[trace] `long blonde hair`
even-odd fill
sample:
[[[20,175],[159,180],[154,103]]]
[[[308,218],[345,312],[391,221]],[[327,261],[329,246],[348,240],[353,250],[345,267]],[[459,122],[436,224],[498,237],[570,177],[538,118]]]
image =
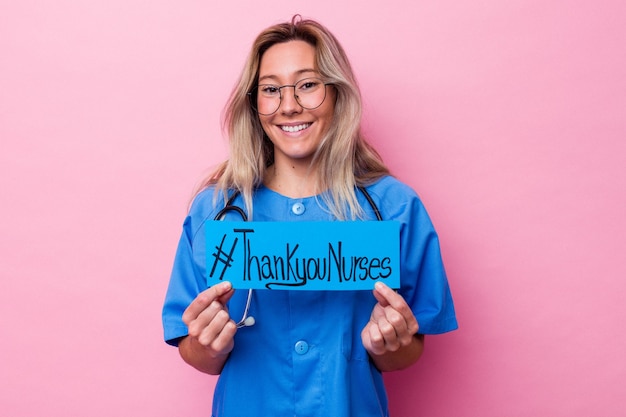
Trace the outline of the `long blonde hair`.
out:
[[[318,71],[327,82],[333,85],[337,93],[332,124],[317,150],[312,162],[319,171],[318,190],[324,190],[322,197],[334,215],[341,220],[360,217],[363,212],[356,198],[355,186],[369,184],[390,172],[374,148],[366,142],[361,133],[361,119],[362,109],[360,91],[347,56],[339,42],[330,31],[316,21],[303,19],[297,14],[291,21],[271,26],[259,34],[254,43],[241,75],[229,98],[223,113],[223,129],[229,139],[230,157],[201,182],[200,190],[215,184],[217,190],[222,191],[225,198],[229,191],[236,190],[242,194],[247,212],[252,215],[252,196],[255,189],[262,184],[267,167],[273,163],[273,145],[263,130],[258,116],[251,106],[248,93],[257,84],[261,59],[264,53],[273,45],[295,40],[306,41],[315,48]]]

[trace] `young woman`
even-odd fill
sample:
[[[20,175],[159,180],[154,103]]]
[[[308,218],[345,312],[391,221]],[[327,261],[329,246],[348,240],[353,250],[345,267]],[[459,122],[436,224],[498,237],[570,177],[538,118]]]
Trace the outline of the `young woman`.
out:
[[[456,330],[457,322],[435,231],[421,202],[413,190],[391,176],[375,150],[363,138],[360,131],[361,108],[360,93],[346,54],[335,37],[319,23],[297,16],[290,22],[269,27],[257,37],[238,83],[227,104],[224,123],[230,142],[230,157],[205,182],[195,198],[183,228],[163,312],[165,340],[178,348],[183,360],[203,372],[220,375],[214,394],[213,417],[294,416],[375,417],[388,415],[387,399],[381,372],[406,368],[418,360],[424,347],[424,335]],[[364,221],[381,219],[401,222],[401,288],[396,292],[379,281],[371,291],[299,291],[281,290],[235,291],[227,281],[207,289],[205,223],[214,220],[225,204],[239,206],[251,221]],[[225,219],[242,220],[231,212]]]

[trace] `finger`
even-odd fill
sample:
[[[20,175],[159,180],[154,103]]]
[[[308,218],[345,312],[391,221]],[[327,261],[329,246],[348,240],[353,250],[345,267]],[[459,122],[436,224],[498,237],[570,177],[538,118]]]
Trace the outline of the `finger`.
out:
[[[384,307],[390,307],[397,311],[404,319],[410,332],[413,334],[417,332],[419,327],[416,319],[412,311],[402,296],[382,282],[377,282],[375,286],[374,295],[380,304]]]
[[[234,337],[237,330],[236,324],[233,320],[229,320],[223,327],[214,339],[210,346],[213,351],[219,354],[227,353],[233,350],[234,344]]]
[[[412,341],[413,335],[417,332],[418,328],[416,327],[411,327],[410,325],[402,315],[390,306],[384,309],[385,315],[385,320],[394,330],[393,334],[389,331],[385,331],[388,327],[382,325],[384,320],[379,320],[379,324],[382,328],[382,331],[386,341],[394,345],[394,347],[396,343],[400,344],[397,347],[409,345]]]
[[[391,306],[388,306],[383,309],[384,315],[384,321],[390,325],[394,330],[397,335],[401,335],[408,332],[408,324],[405,317],[399,312]]]
[[[386,307],[386,306],[391,305],[397,308],[404,306],[408,307],[403,297],[396,291],[380,281],[375,284],[374,295],[375,297],[380,304]]]
[[[389,305],[389,303],[383,293],[384,292],[384,288],[389,288],[384,284],[378,285],[378,283],[376,283],[374,291],[373,289],[373,294],[379,304],[385,307]]]
[[[378,303],[374,306],[370,318],[370,320],[374,322],[378,322],[379,319],[385,316],[385,308]]]
[[[374,295],[381,305],[385,306],[390,305],[397,307],[401,305],[406,303],[402,297],[394,290],[382,282],[378,282],[375,284]]]
[[[201,331],[197,337],[199,343],[205,346],[213,348],[223,331],[229,327],[229,323],[234,324],[226,311],[222,309],[216,313],[212,320],[205,326],[201,329]]]
[[[386,319],[382,319],[378,321],[377,326],[381,335],[382,335],[384,342],[384,346],[387,351],[394,351],[398,350],[400,346],[400,342],[396,328],[388,321]]]
[[[182,319],[184,323],[188,325],[193,320],[197,318],[199,314],[203,311],[214,301],[232,291],[232,284],[229,282],[223,282],[214,286],[213,286],[199,294],[189,305],[183,314]]]
[[[219,299],[217,299],[221,304],[226,305],[230,299],[231,299],[235,292],[235,290],[231,288],[231,289],[222,295],[217,298]]]
[[[222,327],[225,321],[229,319],[228,313],[223,305],[216,300],[208,306],[195,318],[188,323],[188,332],[190,336],[198,338],[208,329],[210,330],[211,324],[214,322],[213,328],[217,328]],[[221,325],[219,316],[225,316],[225,319],[221,319]]]
[[[361,335],[363,344],[367,351],[375,355],[381,355],[386,352],[385,345],[385,341],[383,336],[380,332],[380,330],[376,323],[370,322],[363,330]]]
[[[384,335],[385,339],[391,340],[392,336],[394,343],[397,338],[403,343],[410,339],[411,335],[410,333],[412,329],[409,329],[409,325],[406,318],[392,306],[385,302],[383,303],[388,305],[385,308],[381,303],[377,303],[373,308],[370,320],[381,326],[381,330]]]

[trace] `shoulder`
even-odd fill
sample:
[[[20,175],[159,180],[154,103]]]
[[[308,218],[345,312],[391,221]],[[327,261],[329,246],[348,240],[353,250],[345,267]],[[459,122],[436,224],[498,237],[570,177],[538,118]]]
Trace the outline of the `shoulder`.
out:
[[[383,220],[392,220],[401,222],[402,224],[419,226],[421,230],[427,231],[433,228],[432,222],[428,213],[419,195],[413,188],[394,177],[390,176],[386,176],[366,188],[372,199],[377,206],[382,216]]]
[[[368,191],[380,195],[396,195],[400,197],[404,196],[408,198],[418,198],[417,193],[408,185],[396,178],[390,175],[388,175],[381,178],[374,183],[367,187]]]
[[[218,192],[214,186],[210,186],[199,192],[194,198],[192,202],[185,222],[185,226],[193,236],[207,219],[213,219],[224,203],[222,194]]]
[[[385,218],[394,218],[404,213],[416,210],[421,210],[423,206],[419,196],[415,190],[403,182],[392,176],[385,176],[380,179],[366,188],[382,212],[386,214]]]
[[[216,189],[213,185],[202,190],[194,197],[191,205],[189,211],[189,215],[194,217],[199,216],[203,216],[212,212],[216,210],[216,207],[218,202],[216,198]]]

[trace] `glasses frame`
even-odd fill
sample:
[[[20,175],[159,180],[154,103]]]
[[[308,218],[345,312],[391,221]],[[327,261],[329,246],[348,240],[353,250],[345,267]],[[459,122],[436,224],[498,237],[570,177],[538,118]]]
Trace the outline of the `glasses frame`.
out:
[[[258,115],[269,116],[275,114],[279,110],[282,103],[283,96],[282,91],[283,88],[292,87],[293,91],[294,97],[299,106],[307,110],[314,110],[320,107],[325,101],[327,94],[326,86],[333,84],[331,83],[324,82],[324,80],[318,77],[307,77],[297,81],[293,84],[289,84],[280,86],[272,84],[257,84],[252,90],[247,93],[251,107]],[[296,86],[301,82],[308,80],[319,80],[324,87],[324,97],[320,103],[320,104],[314,107],[306,107],[300,102],[300,98],[296,93]],[[270,113],[260,113],[255,102],[258,98],[258,88],[261,86],[272,86],[278,89],[279,93],[279,101],[276,110]]]

